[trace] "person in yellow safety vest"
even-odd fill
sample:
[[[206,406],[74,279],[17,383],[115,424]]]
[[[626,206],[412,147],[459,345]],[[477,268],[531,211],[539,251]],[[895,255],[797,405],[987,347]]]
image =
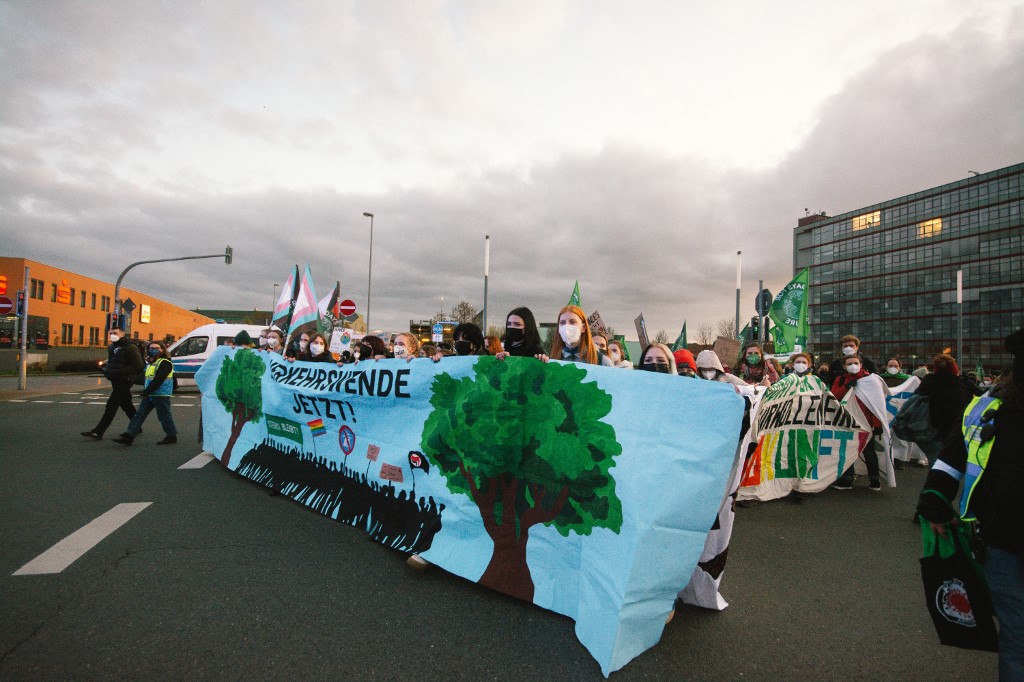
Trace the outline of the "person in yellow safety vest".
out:
[[[137,412],[125,432],[113,440],[124,445],[131,445],[135,437],[140,434],[142,425],[149,413],[155,409],[159,420],[165,432],[165,438],[157,442],[158,446],[177,443],[177,432],[171,413],[170,400],[173,393],[174,378],[173,373],[173,364],[167,353],[165,343],[158,341],[151,341],[148,346],[144,388]]]
[[[1024,680],[1024,342],[1024,328],[1006,338],[1006,348],[1014,357],[1013,371],[1009,378],[1002,379],[985,395],[973,399],[964,412],[961,432],[952,434],[944,444],[931,470],[918,502],[917,511],[939,534],[944,532],[943,525],[958,517],[966,522],[976,522],[978,536],[983,544],[978,559],[983,566],[999,628],[999,680]],[[958,514],[951,505],[962,482]]]

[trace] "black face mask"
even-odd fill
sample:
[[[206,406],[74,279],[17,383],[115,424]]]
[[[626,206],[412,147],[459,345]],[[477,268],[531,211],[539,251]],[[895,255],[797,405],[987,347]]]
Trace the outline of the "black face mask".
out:
[[[525,337],[525,330],[520,328],[506,327],[505,341],[511,345],[516,345],[522,342]]]
[[[644,363],[641,367],[642,370],[647,371],[661,373],[670,373],[670,369],[668,364],[652,363]]]
[[[463,340],[459,340],[454,342],[454,347],[457,355],[461,356],[465,356],[470,354],[472,350],[472,346],[471,342]]]

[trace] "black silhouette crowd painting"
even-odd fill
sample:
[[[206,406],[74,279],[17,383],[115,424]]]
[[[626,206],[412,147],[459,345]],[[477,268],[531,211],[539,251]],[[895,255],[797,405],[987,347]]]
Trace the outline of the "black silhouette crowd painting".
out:
[[[338,521],[363,529],[375,540],[389,547],[415,553],[426,551],[441,528],[441,514],[445,504],[438,504],[433,497],[416,498],[414,490],[398,490],[391,482],[383,483],[368,479],[367,475],[345,467],[338,468],[334,462],[293,448],[282,450],[273,441],[266,439],[243,456],[237,468],[238,474],[270,488]]]

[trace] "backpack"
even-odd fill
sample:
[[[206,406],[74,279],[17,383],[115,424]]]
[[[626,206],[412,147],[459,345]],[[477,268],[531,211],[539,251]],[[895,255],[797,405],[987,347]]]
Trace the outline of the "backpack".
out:
[[[899,409],[890,426],[892,433],[898,438],[907,442],[920,443],[934,441],[938,434],[931,424],[930,417],[930,396],[914,393]]]

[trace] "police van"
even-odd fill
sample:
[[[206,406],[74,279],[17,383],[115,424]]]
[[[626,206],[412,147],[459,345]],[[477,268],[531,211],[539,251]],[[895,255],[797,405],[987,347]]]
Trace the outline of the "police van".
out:
[[[190,332],[169,347],[168,352],[172,360],[174,372],[179,381],[187,385],[194,384],[194,374],[212,354],[216,348],[232,340],[241,331],[246,331],[253,340],[258,343],[260,333],[268,327],[260,325],[215,323],[202,326]]]

